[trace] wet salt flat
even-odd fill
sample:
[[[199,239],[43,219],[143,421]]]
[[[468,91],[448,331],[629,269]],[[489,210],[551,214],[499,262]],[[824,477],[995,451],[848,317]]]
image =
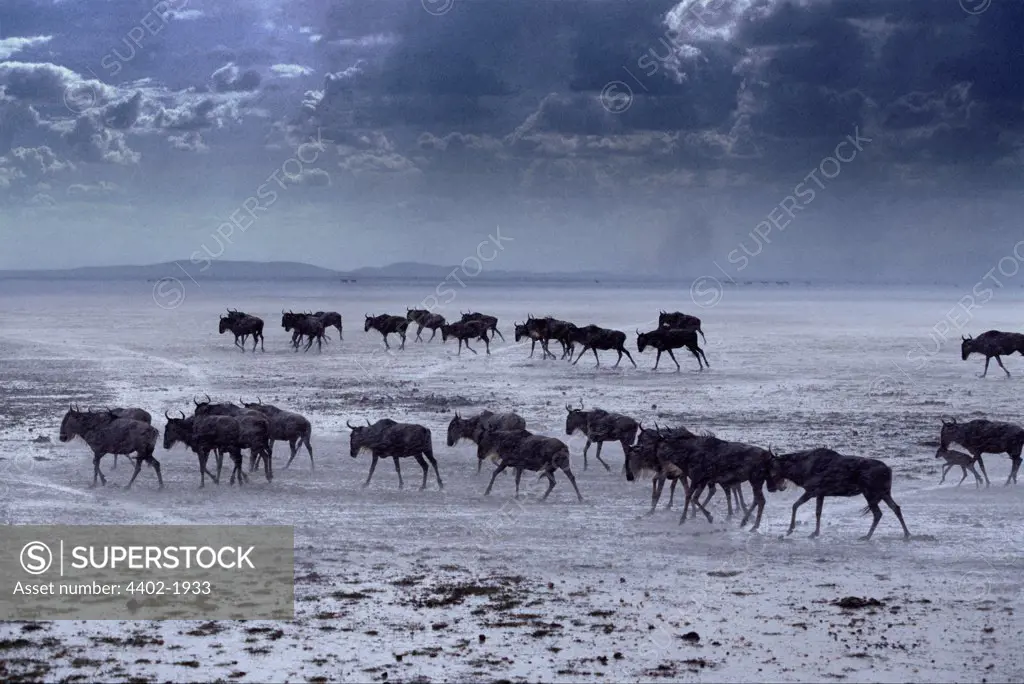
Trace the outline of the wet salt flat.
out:
[[[1024,658],[1019,647],[1024,489],[1003,486],[1011,464],[1005,456],[985,457],[992,487],[978,490],[955,469],[942,487],[935,452],[941,417],[1019,421],[1024,358],[1004,358],[1011,380],[994,364],[981,380],[982,358],[960,359],[959,335],[1018,328],[1022,294],[1006,288],[965,315],[957,288],[826,289],[779,287],[729,289],[715,306],[698,308],[686,289],[467,284],[439,313],[477,310],[496,315],[506,340],[456,357],[456,344],[408,342],[404,351],[385,352],[377,332],[363,332],[363,313],[403,313],[435,291],[425,285],[203,284],[172,309],[155,305],[151,283],[0,283],[0,403],[5,420],[0,436],[0,497],[6,522],[16,524],[282,524],[295,526],[296,620],[288,622],[58,622],[0,625],[10,672],[34,672],[47,681],[78,675],[107,680],[372,680],[653,681],[908,681],[1024,681]],[[915,538],[906,543],[888,508],[871,542],[857,541],[870,524],[862,498],[826,500],[820,539],[812,540],[814,503],[801,507],[795,534],[784,537],[797,488],[770,495],[758,534],[727,520],[720,493],[709,506],[716,519],[679,522],[679,505],[639,520],[650,504],[650,482],[625,482],[619,445],[604,447],[609,472],[592,458],[583,470],[582,437],[564,435],[565,404],[579,401],[652,423],[678,425],[787,452],[819,446],[884,460],[894,471],[893,493]],[[67,404],[143,406],[163,431],[163,411],[192,410],[192,397],[208,393],[216,401],[261,400],[303,413],[313,422],[314,472],[304,451],[286,471],[278,445],[273,484],[257,473],[247,489],[199,485],[195,459],[183,447],[157,451],[167,488],[160,492],[148,467],[129,491],[130,465],[103,460],[109,486],[91,490],[91,457],[84,442],[59,443],[56,433]],[[455,410],[471,414],[483,409],[518,411],[531,430],[566,439],[584,502],[579,505],[563,475],[546,503],[537,501],[546,484],[524,474],[525,499],[513,500],[513,475],[500,476],[490,497],[482,496],[493,465],[477,476],[473,445],[445,446],[445,429]],[[346,423],[386,418],[430,427],[445,489],[439,492],[432,476],[423,492],[416,462],[403,463],[404,491],[390,464],[379,464],[370,487],[361,490],[370,459],[350,457]],[[576,365],[529,356],[529,343],[514,343],[512,323],[531,313],[621,329],[639,368],[603,352],[599,369],[589,353]],[[689,352],[677,353],[682,372],[665,356],[655,373],[653,352],[636,353],[635,331],[654,328],[659,308],[701,316],[711,369],[701,373]],[[339,310],[345,318],[344,342],[334,337],[321,353],[293,353],[280,323],[281,308]],[[241,353],[216,326],[227,306],[266,320],[266,352]],[[858,610],[834,604],[849,595],[878,601]]]

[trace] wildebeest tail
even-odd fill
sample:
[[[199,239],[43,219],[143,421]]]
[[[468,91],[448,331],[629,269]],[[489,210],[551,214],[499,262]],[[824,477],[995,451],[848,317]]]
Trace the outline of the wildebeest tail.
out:
[[[701,328],[699,326],[696,331],[700,333],[703,342],[706,344],[706,338]]]

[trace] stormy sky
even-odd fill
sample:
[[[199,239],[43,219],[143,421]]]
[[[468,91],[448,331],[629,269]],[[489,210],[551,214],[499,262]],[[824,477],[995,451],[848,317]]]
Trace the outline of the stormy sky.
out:
[[[509,239],[493,268],[572,271],[594,269],[688,276],[879,278],[890,280],[979,279],[1024,238],[1021,198],[1024,128],[1024,3],[1013,0],[119,0],[2,0],[0,21],[0,268],[40,268],[213,259],[295,260],[341,269],[411,260],[451,265],[471,255],[496,227]]]

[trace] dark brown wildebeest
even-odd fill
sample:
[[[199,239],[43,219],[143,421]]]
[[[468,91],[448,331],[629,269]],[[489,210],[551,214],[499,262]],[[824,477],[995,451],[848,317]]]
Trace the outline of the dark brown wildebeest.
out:
[[[229,330],[235,335],[235,343],[243,352],[245,351],[244,342],[239,343],[240,338],[245,339],[249,334],[253,335],[254,341],[253,349],[254,353],[258,342],[262,351],[266,351],[263,345],[263,334],[264,324],[263,320],[257,317],[229,309],[227,315],[220,316],[219,333],[222,334]]]
[[[466,439],[478,445],[482,431],[489,429],[498,430],[508,430],[525,429],[526,422],[523,417],[513,412],[497,414],[487,409],[475,416],[464,418],[456,411],[455,415],[449,424],[447,434],[447,445],[452,448],[460,439]],[[483,460],[478,458],[478,475],[481,471]]]
[[[144,461],[153,467],[157,474],[159,486],[162,490],[163,486],[160,463],[153,456],[159,434],[158,430],[148,423],[130,418],[121,418],[110,412],[80,412],[72,406],[65,415],[60,426],[59,438],[61,442],[67,442],[77,436],[82,438],[93,452],[94,478],[91,487],[96,487],[97,477],[104,486],[107,481],[100,469],[100,461],[105,454],[136,454],[135,470],[126,488],[130,488],[137,477]]]
[[[197,417],[204,416],[225,416],[235,418],[239,424],[237,442],[250,450],[251,463],[255,464],[260,457],[264,458],[264,471],[268,482],[273,480],[270,441],[270,420],[260,411],[240,407],[228,402],[213,404],[207,394],[207,400],[201,403],[193,399],[196,406],[193,414]],[[217,448],[217,470],[219,478],[222,469],[223,454],[230,449],[226,446]]]
[[[540,471],[540,476],[548,479],[549,485],[541,500],[546,500],[556,483],[553,474],[556,468],[562,470],[573,486],[579,501],[583,500],[571,470],[568,446],[559,439],[540,435],[535,435],[524,429],[507,431],[487,429],[481,432],[478,447],[478,457],[480,461],[490,457],[498,462],[498,467],[494,470],[484,496],[489,495],[498,474],[510,467],[515,470],[516,498],[518,498],[521,478],[524,470],[535,472]]]
[[[469,344],[469,340],[474,339],[479,339],[484,341],[486,348],[486,353],[490,355],[489,346],[488,328],[485,322],[478,320],[470,320],[468,321],[461,321],[441,326],[442,338],[442,342],[447,342],[448,337],[453,337],[457,339],[459,343],[458,355],[461,355],[461,349],[464,343],[467,349],[475,354],[478,354]]]
[[[673,349],[686,347],[697,359],[702,371],[705,363],[709,369],[710,365],[703,351],[697,344],[697,333],[693,330],[683,330],[667,328],[659,328],[642,334],[637,330],[637,344],[638,352],[642,353],[648,345],[657,350],[657,355],[654,370],[656,370],[660,361],[660,357],[663,352],[667,352],[677,366],[677,371],[681,370],[678,362],[673,353]],[[700,362],[703,357],[703,364]]]
[[[891,496],[892,470],[888,465],[877,459],[842,455],[828,448],[817,448],[799,452],[779,455],[773,458],[770,467],[773,479],[783,478],[803,488],[805,493],[793,504],[791,522],[787,535],[795,530],[797,509],[809,500],[816,498],[816,527],[810,537],[815,539],[820,533],[821,514],[825,497],[832,496],[846,497],[863,495],[868,502],[864,512],[872,511],[874,518],[868,533],[860,540],[870,540],[883,514],[878,504],[883,501],[893,510],[904,531],[904,540],[911,537],[899,507]]]
[[[290,311],[282,313],[282,326],[286,332],[292,332],[292,345],[297,353],[302,337],[307,337],[308,341],[304,351],[308,352],[315,340],[318,345],[318,351],[322,351],[322,344],[325,339],[330,339],[325,332],[325,326],[322,319],[310,313],[295,313]]]
[[[261,400],[257,403],[246,403],[239,400],[244,408],[260,412],[268,419],[270,428],[269,441],[269,448],[272,454],[274,441],[287,441],[291,451],[289,459],[283,469],[287,469],[296,456],[298,449],[304,445],[308,452],[311,463],[311,470],[315,470],[313,455],[311,444],[311,423],[307,418],[297,413],[283,410],[273,405],[263,404]],[[256,464],[256,459],[252,458],[250,471],[254,469]]]
[[[497,327],[498,319],[493,316],[483,314],[479,312],[461,313],[461,322],[476,321],[480,321],[484,323],[488,331],[501,338],[504,343],[504,337]]]
[[[429,470],[428,462],[433,467],[440,490],[444,487],[440,477],[436,460],[433,456],[431,430],[418,424],[399,423],[390,419],[382,419],[371,425],[367,419],[367,426],[353,426],[348,420],[346,423],[350,430],[350,456],[355,459],[363,450],[369,450],[372,455],[372,464],[363,488],[368,487],[379,458],[393,458],[401,490],[404,486],[399,459],[409,457],[414,457],[423,470],[423,479],[420,490],[425,489]]]
[[[658,324],[659,328],[682,329],[691,329],[700,333],[702,339],[706,344],[706,339],[701,328],[701,320],[697,317],[679,312],[678,311],[669,313],[662,310],[659,315],[659,320]]]
[[[985,355],[985,364],[983,372],[979,377],[986,377],[990,361],[993,357],[1009,378],[1012,376],[1002,363],[1000,356],[1016,353],[1024,354],[1024,333],[1005,332],[994,330],[990,330],[983,333],[976,338],[962,336],[961,355],[965,362],[972,353]]]
[[[418,325],[415,341],[422,341],[421,334],[424,328],[432,330],[432,335],[427,342],[432,341],[436,335],[438,330],[442,328],[446,323],[445,318],[439,314],[432,313],[428,310],[416,309],[407,309],[407,321],[414,322]]]
[[[1017,474],[1021,464],[1024,447],[1024,428],[1011,423],[977,419],[960,424],[955,420],[949,421],[942,420],[942,427],[940,433],[940,450],[944,450],[952,443],[960,444],[972,455],[978,464],[985,479],[986,487],[991,485],[982,459],[983,454],[1008,454],[1012,463],[1011,471],[1005,484],[1016,483]]]
[[[387,337],[393,333],[399,335],[402,341],[399,350],[404,348],[409,320],[403,317],[386,314],[382,314],[375,316],[371,316],[365,313],[365,319],[364,332],[368,332],[373,328],[382,334],[386,349],[390,349]]]
[[[571,343],[582,343],[582,349],[572,365],[576,364],[589,348],[593,353],[596,361],[596,366],[600,365],[597,350],[612,350],[618,352],[618,358],[613,367],[618,367],[624,353],[636,369],[636,364],[629,351],[625,348],[626,334],[621,331],[603,328],[592,324],[582,327],[573,326],[568,333]]]
[[[220,425],[220,422],[215,420],[217,416],[200,417],[192,416],[186,417],[182,411],[182,418],[171,418],[165,410],[167,421],[164,432],[164,448],[169,451],[176,443],[180,442],[197,455],[201,477],[201,488],[205,486],[205,477],[209,476],[217,485],[220,479],[208,469],[209,450],[216,449],[230,452],[234,461],[237,454],[237,464],[240,464],[242,459],[241,452],[236,440],[226,447],[217,447],[233,437],[237,438],[237,421],[224,423],[219,439],[217,439],[216,428],[211,430],[210,426]],[[205,439],[201,448],[196,439],[195,424],[197,420],[209,424],[203,427],[202,433]],[[231,472],[234,477],[235,470]]]
[[[567,415],[564,432],[569,436],[578,431],[583,433],[587,440],[583,448],[584,470],[588,468],[587,453],[592,442],[597,444],[596,458],[609,472],[611,467],[599,457],[605,441],[616,441],[620,443],[625,454],[627,447],[634,443],[640,424],[631,417],[598,409],[584,410],[582,399],[579,408],[574,408],[566,404]]]
[[[325,329],[333,326],[337,328],[339,335],[339,340],[343,340],[343,336],[342,319],[341,314],[335,311],[318,311],[312,314],[320,319],[324,325]]]
[[[540,341],[545,358],[549,355],[554,356],[547,348],[547,339],[543,325],[539,323],[535,323],[531,325],[532,321],[528,319],[527,323],[514,323],[515,342],[519,342],[522,338],[526,337],[531,340],[531,353],[529,358],[533,356],[536,344]]]
[[[152,417],[150,413],[142,408],[132,407],[122,407],[106,408],[106,407],[99,411],[88,411],[89,413],[108,412],[119,418],[129,418],[147,423],[152,425]],[[113,463],[111,469],[116,469],[118,454],[113,454]],[[129,460],[133,461],[132,456],[128,455]],[[76,410],[81,410],[76,406]]]
[[[948,472],[954,467],[960,466],[963,474],[961,479],[957,484],[958,488],[966,478],[968,470],[976,477],[976,487],[981,487],[982,479],[974,467],[975,458],[969,454],[955,450],[943,449],[940,447],[936,453],[936,458],[942,458],[946,461],[942,471],[942,477],[939,484],[943,484]]]
[[[571,338],[571,333],[576,326],[570,322],[547,316],[540,318],[536,318],[529,314],[525,323],[528,334],[532,339],[536,336],[542,343],[542,347],[545,352],[544,359],[549,355],[554,359],[554,354],[550,352],[549,345],[550,340],[558,341],[564,350],[561,359],[571,358],[574,351],[574,344]]]

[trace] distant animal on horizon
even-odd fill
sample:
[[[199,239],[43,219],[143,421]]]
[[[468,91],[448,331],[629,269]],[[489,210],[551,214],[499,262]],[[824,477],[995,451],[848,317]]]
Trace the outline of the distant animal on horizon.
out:
[[[944,458],[947,463],[943,466],[942,477],[939,484],[943,484],[948,473],[952,468],[960,466],[963,474],[961,479],[956,486],[959,487],[966,478],[969,470],[976,479],[976,487],[980,487],[982,483],[982,478],[974,467],[975,458],[971,455],[960,451],[939,448],[936,453],[936,458]]]
[[[424,328],[432,330],[432,334],[427,342],[432,341],[438,332],[447,322],[445,318],[439,314],[433,313],[428,310],[418,309],[407,309],[407,320],[418,324],[415,341],[422,341],[421,333]]]
[[[222,334],[229,330],[235,335],[235,343],[244,353],[245,349],[244,343],[239,341],[244,336],[253,335],[253,351],[255,353],[257,342],[260,346],[261,350],[265,351],[263,344],[263,337],[264,321],[258,317],[234,310],[228,308],[228,314],[220,316],[219,333]]]
[[[991,485],[983,461],[982,454],[1008,454],[1012,463],[1011,471],[1005,484],[1016,483],[1017,474],[1021,464],[1024,447],[1024,428],[1015,424],[984,419],[976,419],[963,423],[958,423],[955,419],[948,421],[943,419],[940,434],[940,450],[946,450],[951,442],[960,444],[972,455],[980,468],[987,487]]]
[[[373,316],[365,313],[365,319],[364,332],[368,332],[373,328],[382,334],[386,349],[391,349],[387,339],[390,334],[396,334],[400,336],[401,342],[399,349],[404,349],[409,321],[406,317],[384,314]]]
[[[498,336],[499,336],[504,343],[505,339],[500,331],[497,327],[498,319],[496,317],[477,312],[461,313],[461,322],[475,321],[479,321],[483,322],[489,331]]]
[[[998,364],[1004,371],[1007,377],[1011,377],[1010,373],[1004,366],[1000,356],[1016,353],[1024,354],[1024,334],[994,330],[990,330],[980,334],[976,339],[970,336],[962,337],[961,353],[963,362],[973,353],[985,355],[985,364],[983,372],[979,377],[986,377],[990,361],[994,357]]]
[[[93,452],[94,478],[91,487],[95,487],[98,478],[105,487],[106,479],[99,466],[103,456],[109,454],[136,454],[135,469],[126,489],[131,487],[138,475],[144,462],[149,464],[156,472],[160,489],[163,486],[160,463],[154,458],[154,452],[160,432],[148,422],[119,416],[111,411],[101,412],[84,412],[71,405],[60,425],[59,440],[65,443],[77,436],[82,438]]]
[[[701,319],[695,316],[685,314],[679,311],[668,313],[670,312],[660,311],[658,324],[659,328],[692,329],[700,333],[702,339],[706,344],[706,339],[701,328]]]
[[[704,370],[704,363],[710,368],[707,357],[697,343],[697,331],[689,329],[676,329],[660,327],[654,330],[642,334],[637,329],[637,346],[638,352],[643,353],[646,347],[650,346],[657,350],[656,362],[653,370],[657,370],[661,354],[666,351],[677,366],[677,371],[681,370],[678,360],[674,356],[673,349],[685,347],[696,357],[700,366],[700,370]]]
[[[911,537],[899,507],[891,496],[892,470],[888,465],[877,459],[843,455],[825,447],[774,456],[770,466],[772,479],[783,478],[806,490],[793,505],[791,521],[787,536],[795,530],[797,509],[812,498],[816,500],[816,527],[810,537],[815,539],[820,533],[821,514],[825,497],[832,496],[846,497],[863,495],[868,504],[863,513],[872,512],[874,517],[869,532],[860,540],[870,540],[882,516],[882,512],[878,504],[883,501],[891,508],[904,530],[904,540]]]

